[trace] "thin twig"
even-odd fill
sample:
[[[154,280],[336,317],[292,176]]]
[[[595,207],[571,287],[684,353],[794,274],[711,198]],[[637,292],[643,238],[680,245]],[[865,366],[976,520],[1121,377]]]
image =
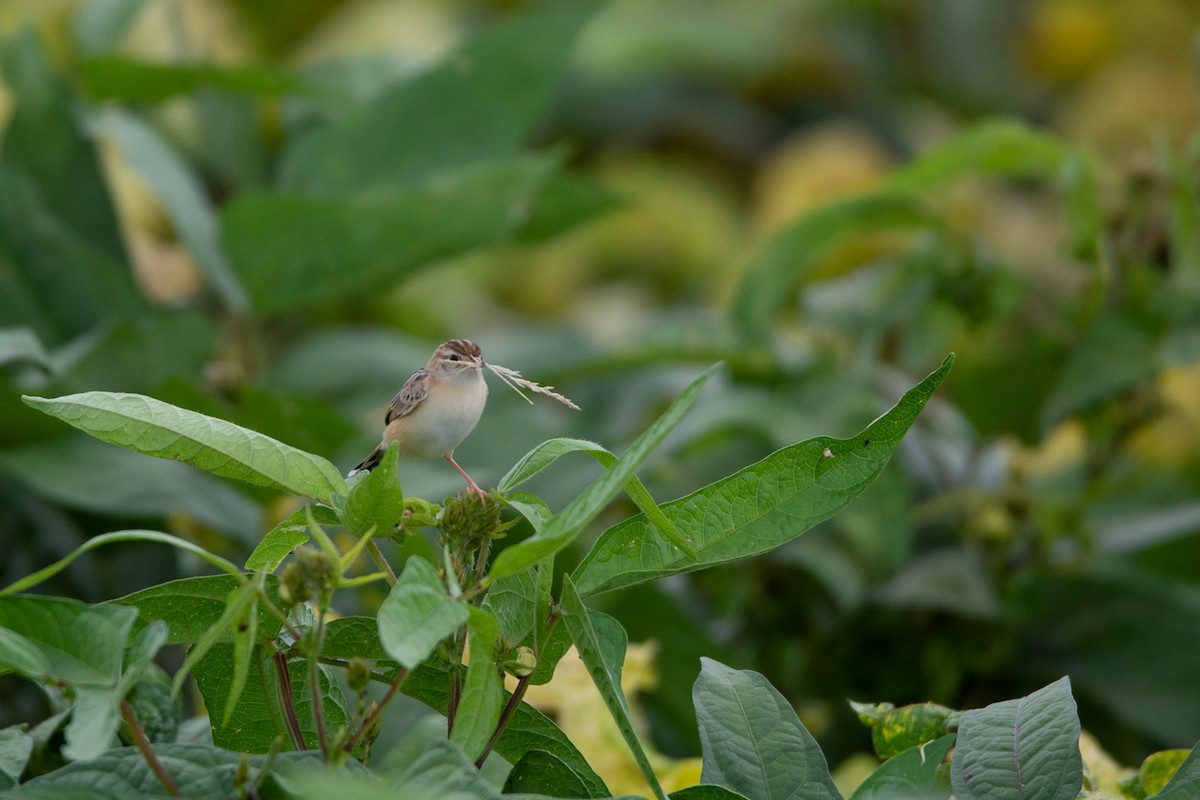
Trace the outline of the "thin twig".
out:
[[[274,659],[280,686],[283,706],[295,749],[300,752],[308,749],[294,708],[290,675],[288,668],[286,655],[281,652],[275,652]]]
[[[382,699],[364,720],[362,724],[344,748],[347,753],[352,752],[353,748],[371,727],[399,689],[409,674],[409,670],[402,667]]]
[[[520,678],[500,716],[493,732],[475,763],[476,768],[481,768],[488,755],[498,741],[504,729],[518,708],[529,685],[530,675]]]
[[[147,762],[149,766],[169,794],[174,797],[183,797],[181,792],[153,749],[132,707],[126,699],[121,699],[120,704],[120,713],[130,730],[137,748]]]
[[[452,732],[461,694],[461,676],[458,669],[452,669],[450,677],[450,684],[447,705],[447,736]]]
[[[369,553],[375,562],[385,574],[388,582],[389,586],[394,586],[397,582],[397,577],[392,568],[383,555],[375,541],[373,539],[368,542],[367,547]]]

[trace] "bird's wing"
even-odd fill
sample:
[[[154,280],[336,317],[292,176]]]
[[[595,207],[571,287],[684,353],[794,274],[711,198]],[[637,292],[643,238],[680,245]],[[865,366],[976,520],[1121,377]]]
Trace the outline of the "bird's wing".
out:
[[[429,373],[424,369],[420,369],[411,376],[390,403],[385,416],[385,425],[397,418],[405,416],[412,412],[428,395],[428,381]]]

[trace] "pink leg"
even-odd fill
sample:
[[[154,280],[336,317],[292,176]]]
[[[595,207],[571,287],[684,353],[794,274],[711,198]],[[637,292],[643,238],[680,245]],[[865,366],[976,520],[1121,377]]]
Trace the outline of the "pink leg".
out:
[[[459,472],[468,484],[469,490],[475,493],[486,504],[489,495],[477,485],[473,480],[457,463],[453,457],[453,451],[444,456],[450,464]]]

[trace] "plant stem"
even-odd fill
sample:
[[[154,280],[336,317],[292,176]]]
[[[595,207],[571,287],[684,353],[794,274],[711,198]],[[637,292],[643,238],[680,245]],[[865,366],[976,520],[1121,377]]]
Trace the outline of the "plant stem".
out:
[[[120,713],[130,730],[136,746],[160,782],[172,797],[182,797],[182,794],[153,749],[132,707],[126,699],[121,699],[120,704]]]
[[[491,541],[491,537],[484,537],[477,554],[475,569],[475,580],[476,584],[481,583],[486,572],[487,560]]]
[[[353,748],[374,723],[399,689],[409,674],[409,670],[402,667],[382,699],[364,720],[362,724],[344,748],[347,753],[352,752]]]
[[[303,751],[307,749],[306,743],[295,712],[290,676],[288,669],[286,654],[276,651],[274,658],[280,685],[283,705],[289,729],[296,751]]]
[[[484,762],[498,740],[506,726],[518,708],[529,685],[529,675],[519,679],[516,686],[500,716],[493,732],[475,763],[476,768],[481,768]]]
[[[367,544],[367,549],[372,558],[380,569],[385,573],[389,586],[394,586],[397,582],[397,577],[392,568],[383,555],[375,541],[372,539]]]

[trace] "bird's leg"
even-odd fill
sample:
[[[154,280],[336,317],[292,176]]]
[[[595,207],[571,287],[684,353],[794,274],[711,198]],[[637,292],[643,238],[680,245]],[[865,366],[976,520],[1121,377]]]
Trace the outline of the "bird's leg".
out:
[[[457,463],[453,457],[453,451],[446,454],[445,458],[460,474],[466,481],[470,490],[478,496],[485,505],[489,495],[477,485],[473,480]]]

